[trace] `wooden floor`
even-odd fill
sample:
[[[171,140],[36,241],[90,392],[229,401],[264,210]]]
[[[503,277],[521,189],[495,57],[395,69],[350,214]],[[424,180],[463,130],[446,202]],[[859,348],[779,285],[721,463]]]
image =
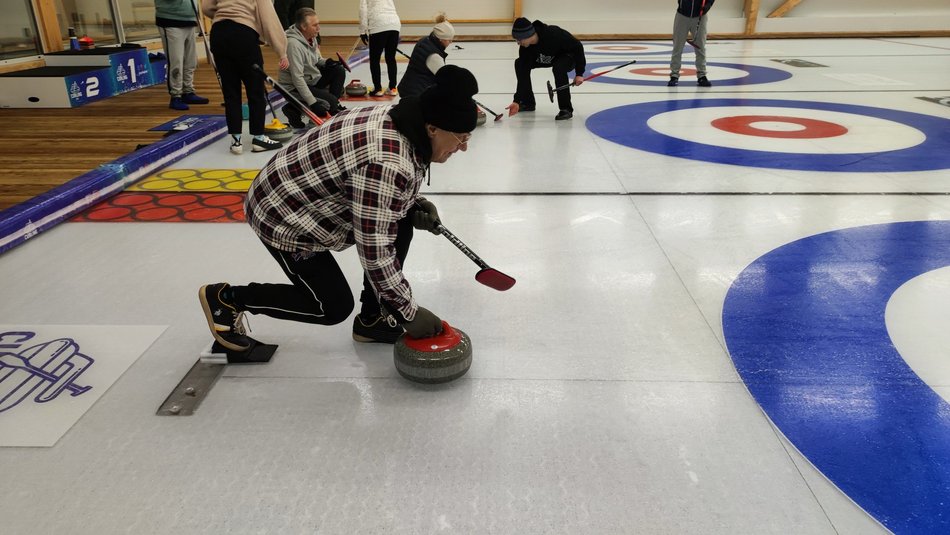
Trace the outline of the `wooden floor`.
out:
[[[164,83],[75,108],[63,109],[0,109],[0,124],[6,125],[0,131],[0,211],[47,191],[97,167],[135,150],[137,145],[152,143],[162,138],[165,132],[151,132],[147,130],[187,113],[212,114],[223,113],[221,93],[212,69],[204,60],[200,60],[195,82],[196,93],[211,99],[210,105],[193,106],[189,112],[168,109],[169,96]],[[355,38],[325,38],[321,48],[324,57],[333,57],[337,51],[347,55]],[[272,52],[264,48],[265,68],[275,79],[277,61]]]

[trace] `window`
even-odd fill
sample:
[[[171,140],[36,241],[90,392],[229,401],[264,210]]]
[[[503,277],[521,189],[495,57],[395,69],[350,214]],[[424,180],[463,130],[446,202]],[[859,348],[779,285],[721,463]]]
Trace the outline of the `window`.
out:
[[[117,4],[126,42],[132,42],[159,38],[159,33],[155,23],[155,9],[153,0],[117,0]]]
[[[40,55],[41,49],[30,0],[13,0],[11,5],[4,5],[3,16],[0,20],[0,60],[5,60],[22,57]]]
[[[116,32],[115,20],[109,0],[55,0],[58,22],[65,48],[69,46],[68,28],[74,28],[78,37],[87,36],[93,39],[96,46],[117,44],[118,40]]]

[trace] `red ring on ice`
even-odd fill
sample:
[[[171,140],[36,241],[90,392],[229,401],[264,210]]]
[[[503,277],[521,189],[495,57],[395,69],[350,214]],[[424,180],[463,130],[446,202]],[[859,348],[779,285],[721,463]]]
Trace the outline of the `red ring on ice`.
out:
[[[815,139],[835,137],[848,133],[848,128],[838,124],[814,119],[782,116],[756,115],[743,115],[719,118],[710,123],[713,127],[727,132],[744,135],[763,137],[789,139]],[[753,125],[760,122],[774,122],[795,124],[804,127],[800,130],[788,131],[780,131],[764,129]]]

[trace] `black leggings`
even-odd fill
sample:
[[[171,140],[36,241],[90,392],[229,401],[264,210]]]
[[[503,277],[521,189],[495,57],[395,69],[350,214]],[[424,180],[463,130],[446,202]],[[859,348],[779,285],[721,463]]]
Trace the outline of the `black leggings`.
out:
[[[212,25],[210,46],[220,78],[224,100],[228,133],[233,135],[242,133],[242,83],[246,92],[249,112],[249,131],[251,135],[264,135],[264,122],[266,110],[266,96],[263,76],[252,69],[252,65],[257,64],[263,68],[263,57],[258,43],[259,37],[256,31],[242,24],[228,20],[222,20]]]
[[[382,90],[381,79],[380,57],[384,50],[387,67],[389,82],[388,89],[394,89],[397,84],[397,75],[396,52],[400,38],[399,32],[394,30],[380,32],[369,35],[369,59],[371,75],[374,86],[374,89]]]
[[[341,269],[330,251],[303,254],[280,251],[264,243],[267,249],[293,284],[250,283],[246,286],[232,286],[234,299],[239,309],[276,318],[315,324],[332,325],[345,321],[354,309],[353,295]],[[413,229],[408,217],[399,221],[395,247],[400,266],[404,265],[413,234]],[[374,317],[380,314],[380,306],[375,293],[364,273],[361,297],[361,315],[368,317]]]

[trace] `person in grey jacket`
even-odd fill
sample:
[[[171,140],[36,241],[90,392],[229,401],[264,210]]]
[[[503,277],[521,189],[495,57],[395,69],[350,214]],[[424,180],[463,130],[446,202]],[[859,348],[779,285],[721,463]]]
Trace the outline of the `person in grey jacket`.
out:
[[[181,111],[189,110],[189,104],[207,104],[209,100],[196,94],[194,87],[194,74],[197,64],[195,29],[197,25],[197,9],[192,0],[155,0],[156,24],[159,29],[168,64],[167,86],[170,96],[169,108]]]
[[[320,51],[315,39],[320,28],[319,19],[315,11],[309,8],[301,8],[296,12],[294,25],[286,30],[290,68],[279,73],[279,82],[285,86],[317,115],[322,116],[328,113],[333,115],[343,109],[339,101],[345,80],[345,71],[341,63],[321,56]],[[300,111],[293,104],[287,104],[282,110],[293,128],[304,128]]]

